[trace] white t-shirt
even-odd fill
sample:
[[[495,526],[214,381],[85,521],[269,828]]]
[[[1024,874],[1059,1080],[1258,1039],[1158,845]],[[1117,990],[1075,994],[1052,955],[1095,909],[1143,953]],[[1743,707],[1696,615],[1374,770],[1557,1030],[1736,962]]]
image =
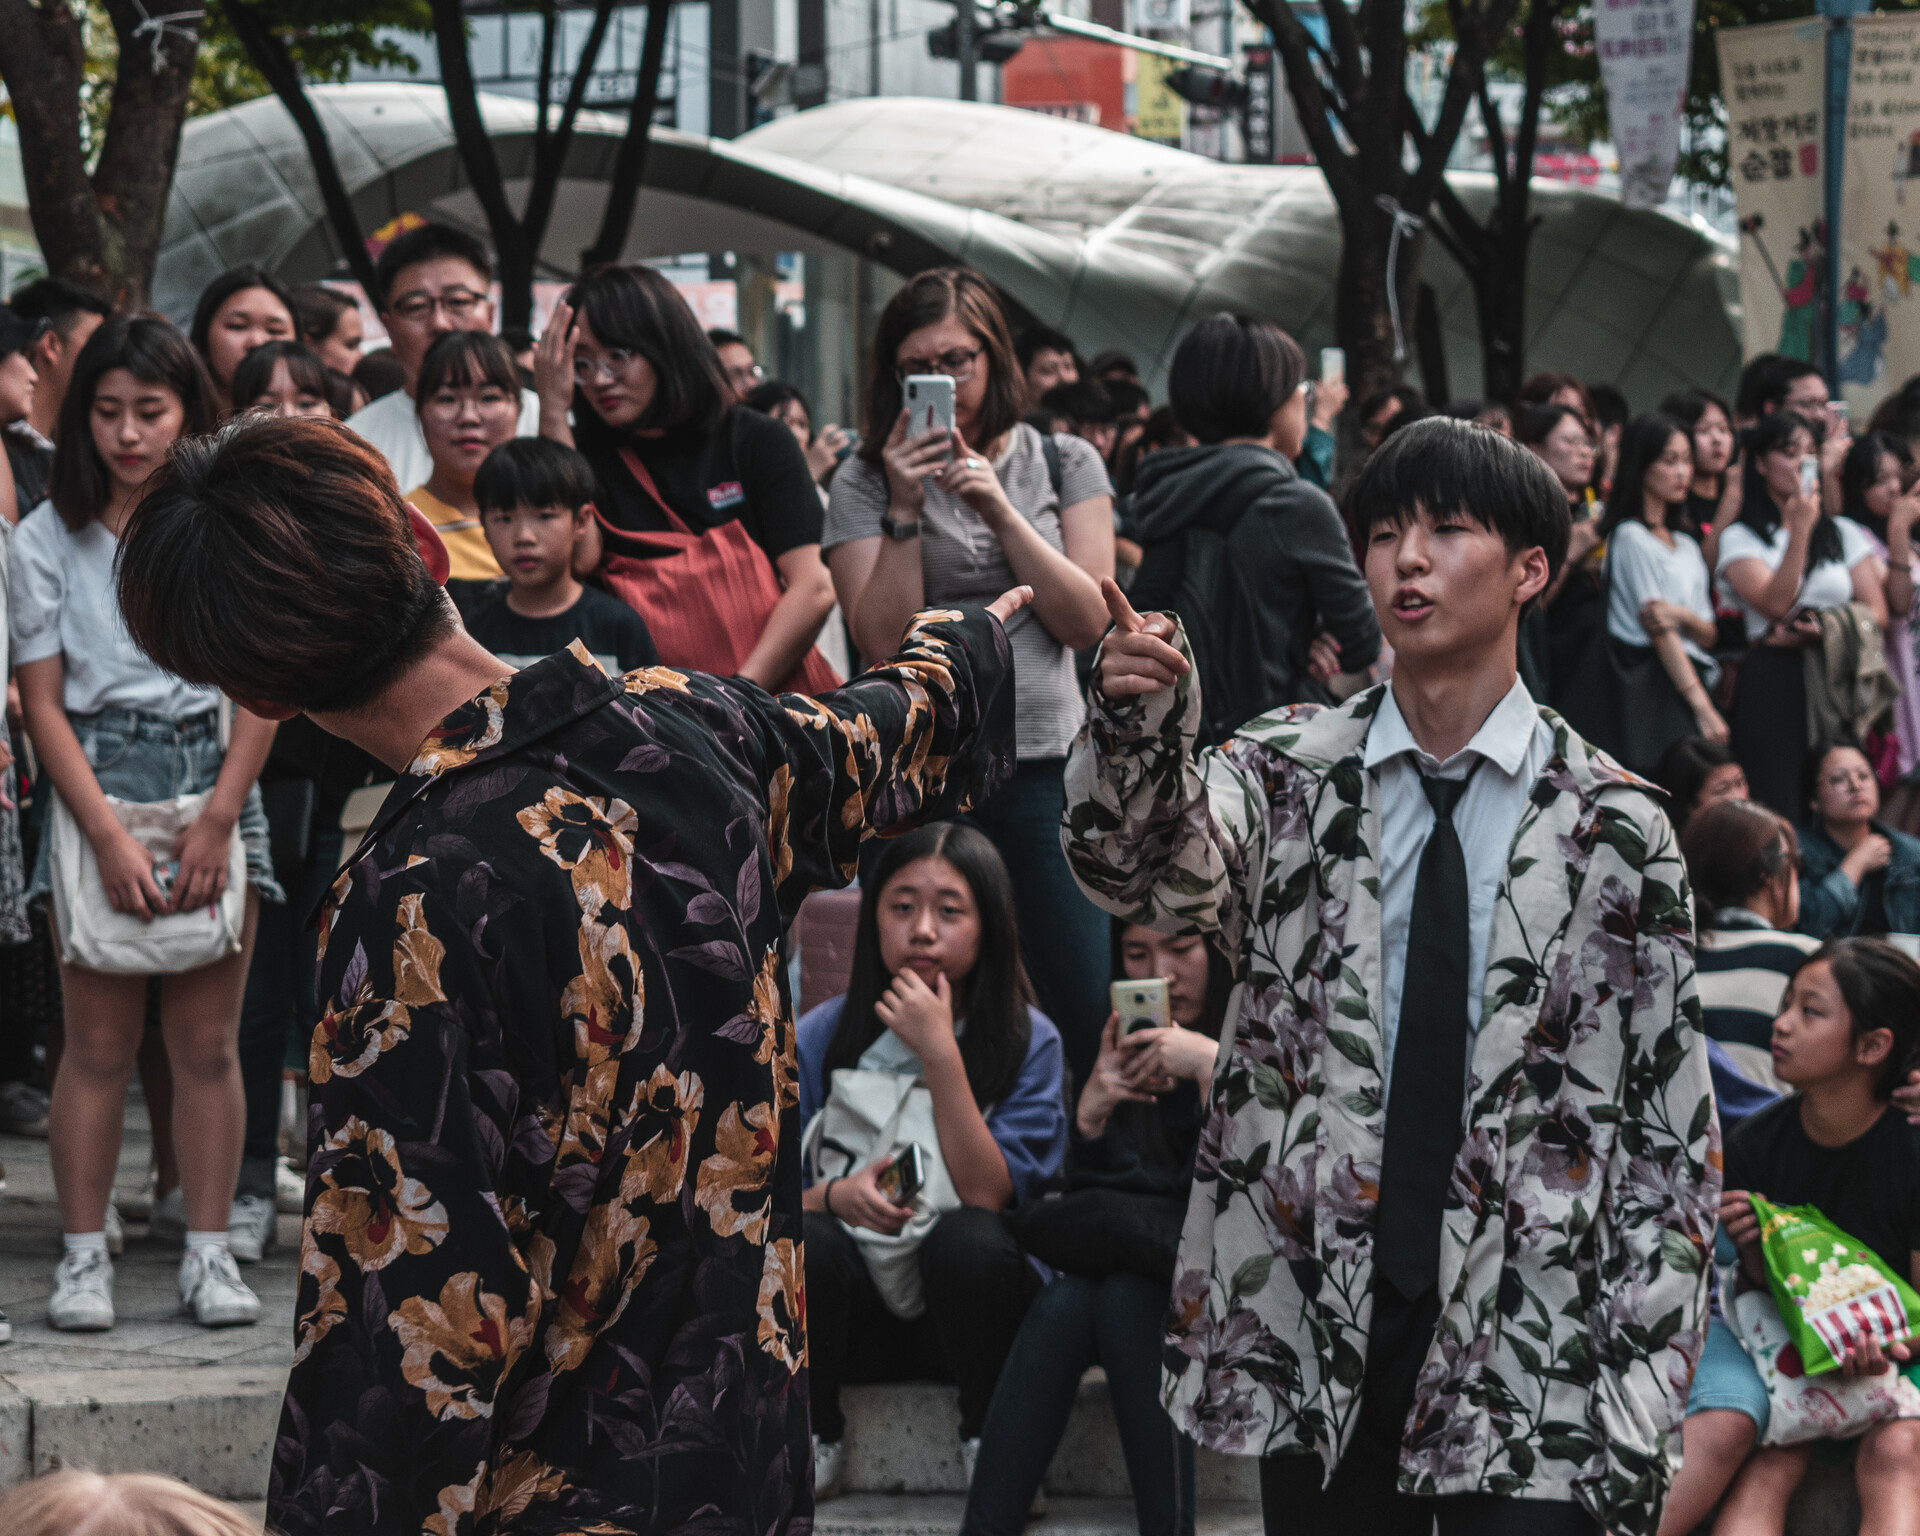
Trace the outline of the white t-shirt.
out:
[[[401,388],[373,401],[346,419],[346,425],[386,457],[403,494],[426,482],[433,474],[433,466],[416,413],[414,397]],[[535,391],[523,389],[521,414],[516,435],[526,437],[539,435],[539,399]]]
[[[10,630],[15,666],[60,656],[64,659],[64,706],[70,714],[91,714],[107,708],[124,708],[178,721],[217,709],[220,698],[217,689],[192,685],[158,667],[134,644],[119,610],[114,577],[119,540],[98,519],[72,533],[49,501],[41,502],[14,530],[10,555]]]
[[[1684,532],[1673,532],[1674,547],[1670,549],[1643,523],[1623,520],[1610,537],[1607,557],[1610,582],[1607,620],[1609,633],[1625,644],[1645,648],[1652,643],[1641,621],[1641,611],[1648,600],[1659,599],[1685,608],[1711,625],[1715,618],[1707,566],[1698,544]],[[1709,654],[1690,637],[1682,635],[1682,644],[1689,656],[1706,669],[1710,681],[1718,671]]]
[[[1833,517],[1841,539],[1842,557],[1839,563],[1829,561],[1804,574],[1794,605],[1820,611],[1841,607],[1853,600],[1852,570],[1863,560],[1876,556],[1872,541],[1860,526],[1846,517]],[[1785,555],[1790,536],[1783,522],[1770,540],[1764,540],[1746,524],[1735,521],[1721,533],[1718,549],[1716,574],[1727,599],[1743,613],[1748,641],[1758,640],[1772,621],[1742,600],[1724,576],[1730,564],[1741,559],[1759,559],[1770,572],[1778,568]]]

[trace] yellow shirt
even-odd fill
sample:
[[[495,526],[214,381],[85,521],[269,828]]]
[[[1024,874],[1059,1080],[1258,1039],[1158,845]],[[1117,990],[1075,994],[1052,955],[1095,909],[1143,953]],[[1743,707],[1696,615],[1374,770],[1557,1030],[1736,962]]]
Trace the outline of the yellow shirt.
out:
[[[481,522],[433,496],[422,486],[407,493],[403,499],[411,503],[433,524],[447,549],[450,563],[449,578],[456,580],[499,580],[504,574],[485,538]]]

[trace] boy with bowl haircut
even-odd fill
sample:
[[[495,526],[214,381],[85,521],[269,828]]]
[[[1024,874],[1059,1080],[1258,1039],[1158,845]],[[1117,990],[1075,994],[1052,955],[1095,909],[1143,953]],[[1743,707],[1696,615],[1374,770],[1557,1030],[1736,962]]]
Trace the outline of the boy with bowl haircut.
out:
[[[579,641],[610,676],[660,664],[657,651],[642,616],[604,590],[582,584],[572,573],[574,546],[592,514],[593,476],[589,464],[577,451],[545,438],[516,438],[492,450],[474,477],[474,492],[486,540],[509,582],[503,593],[478,607],[466,622],[470,634],[495,655],[517,667],[526,667]]]
[[[1398,432],[1368,463],[1350,500],[1394,676],[1336,708],[1284,707],[1244,725],[1220,748],[1195,752],[1202,703],[1184,635],[1170,614],[1137,615],[1116,587],[1085,725],[1068,758],[1063,840],[1073,870],[1092,899],[1129,922],[1219,935],[1241,984],[1223,1038],[1174,1283],[1165,1386],[1177,1425],[1214,1450],[1260,1455],[1267,1529],[1292,1535],[1463,1536],[1655,1536],[1706,1317],[1706,1262],[1722,1179],[1694,977],[1690,896],[1669,824],[1648,789],[1531,700],[1515,669],[1518,623],[1564,561],[1570,525],[1562,492],[1538,460],[1494,432],[1439,418]]]

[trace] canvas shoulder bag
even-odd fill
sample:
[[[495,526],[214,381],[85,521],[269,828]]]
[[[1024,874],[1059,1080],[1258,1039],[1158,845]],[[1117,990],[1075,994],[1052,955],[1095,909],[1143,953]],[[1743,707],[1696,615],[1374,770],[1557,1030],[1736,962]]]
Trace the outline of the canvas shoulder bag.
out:
[[[247,860],[243,841],[236,827],[230,842],[226,891],[210,907],[146,919],[114,910],[107,896],[93,845],[57,792],[53,799],[48,830],[54,925],[61,963],[110,974],[148,975],[185,973],[228,957],[241,950],[247,883]],[[159,861],[171,860],[179,835],[203,812],[212,791],[146,804],[105,797],[121,825]]]
[[[918,1263],[918,1248],[942,1215],[962,1205],[941,1155],[930,1092],[918,1076],[854,1068],[834,1070],[826,1103],[805,1129],[802,1152],[814,1183],[849,1176],[897,1147],[917,1142],[925,1159],[928,1180],[912,1201],[913,1216],[897,1235],[840,1223],[860,1248],[876,1288],[891,1314],[909,1321],[924,1315],[926,1304]]]

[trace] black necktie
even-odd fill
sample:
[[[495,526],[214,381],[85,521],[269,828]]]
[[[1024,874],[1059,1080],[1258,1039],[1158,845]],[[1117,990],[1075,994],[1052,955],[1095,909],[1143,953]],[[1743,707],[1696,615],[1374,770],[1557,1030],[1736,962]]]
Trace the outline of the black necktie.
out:
[[[1468,1056],[1469,896],[1465,859],[1452,814],[1472,775],[1454,781],[1422,775],[1422,785],[1436,818],[1420,858],[1407,943],[1397,1035],[1388,1098],[1375,1250],[1376,1266],[1406,1298],[1415,1299],[1437,1283],[1444,1198],[1462,1138],[1462,1115]]]

